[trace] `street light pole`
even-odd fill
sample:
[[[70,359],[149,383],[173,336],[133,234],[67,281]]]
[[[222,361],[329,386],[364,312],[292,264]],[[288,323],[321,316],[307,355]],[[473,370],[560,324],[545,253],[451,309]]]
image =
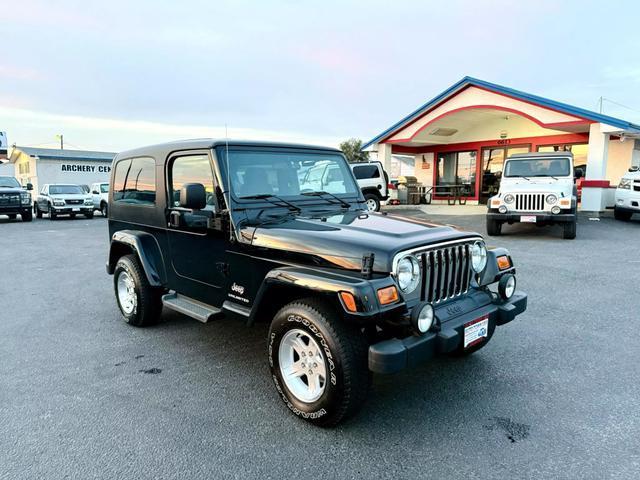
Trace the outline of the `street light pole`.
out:
[[[63,138],[63,134],[59,134],[55,136],[60,140],[60,149],[62,150],[64,149]]]

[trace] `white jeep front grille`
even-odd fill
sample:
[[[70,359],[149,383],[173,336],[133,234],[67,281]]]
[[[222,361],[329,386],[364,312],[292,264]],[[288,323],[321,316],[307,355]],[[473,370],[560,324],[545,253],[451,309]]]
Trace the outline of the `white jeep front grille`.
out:
[[[545,193],[519,193],[515,195],[515,210],[518,211],[530,212],[545,211]]]

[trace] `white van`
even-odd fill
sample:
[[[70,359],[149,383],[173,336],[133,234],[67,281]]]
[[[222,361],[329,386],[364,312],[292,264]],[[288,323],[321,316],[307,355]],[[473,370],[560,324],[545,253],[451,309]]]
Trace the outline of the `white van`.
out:
[[[488,200],[487,229],[488,235],[501,235],[502,225],[506,223],[511,224],[519,222],[536,224],[540,226],[558,224],[563,225],[563,239],[574,239],[576,235],[576,210],[577,200],[575,180],[583,175],[582,171],[577,168],[574,175],[573,156],[570,152],[547,152],[543,153],[529,153],[512,155],[505,162],[498,194]]]
[[[623,176],[616,190],[615,198],[614,215],[616,219],[626,221],[630,220],[633,214],[640,214],[640,169],[637,165],[630,168],[628,173]]]

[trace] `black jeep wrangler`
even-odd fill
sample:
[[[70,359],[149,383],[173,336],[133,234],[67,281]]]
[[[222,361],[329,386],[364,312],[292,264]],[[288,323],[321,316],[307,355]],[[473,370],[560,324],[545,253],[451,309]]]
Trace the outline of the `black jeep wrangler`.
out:
[[[509,322],[526,309],[527,295],[515,290],[515,269],[509,253],[503,248],[487,250],[479,234],[367,212],[364,198],[342,152],[329,148],[256,142],[193,140],[154,146],[121,153],[114,159],[109,202],[109,230],[111,241],[107,271],[114,276],[115,297],[126,322],[141,327],[157,321],[164,306],[204,322],[225,314],[243,319],[250,325],[259,321],[270,322],[267,357],[277,393],[293,413],[317,425],[333,426],[357,411],[366,399],[372,372],[391,373],[423,363],[436,354],[467,355],[485,346],[498,326]],[[306,174],[321,162],[337,166],[329,182]]]
[[[23,222],[32,222],[33,214],[31,207],[31,195],[30,191],[34,188],[30,182],[24,188],[15,177],[9,176],[0,176],[0,215],[6,215],[12,220],[16,219],[19,214]]]

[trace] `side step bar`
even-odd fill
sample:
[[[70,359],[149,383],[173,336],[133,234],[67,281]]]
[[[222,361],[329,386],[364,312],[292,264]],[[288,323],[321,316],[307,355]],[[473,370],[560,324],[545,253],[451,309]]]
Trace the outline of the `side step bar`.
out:
[[[169,293],[162,296],[162,302],[165,307],[188,316],[203,323],[206,323],[221,313],[221,310],[215,307],[198,301],[177,293]]]

